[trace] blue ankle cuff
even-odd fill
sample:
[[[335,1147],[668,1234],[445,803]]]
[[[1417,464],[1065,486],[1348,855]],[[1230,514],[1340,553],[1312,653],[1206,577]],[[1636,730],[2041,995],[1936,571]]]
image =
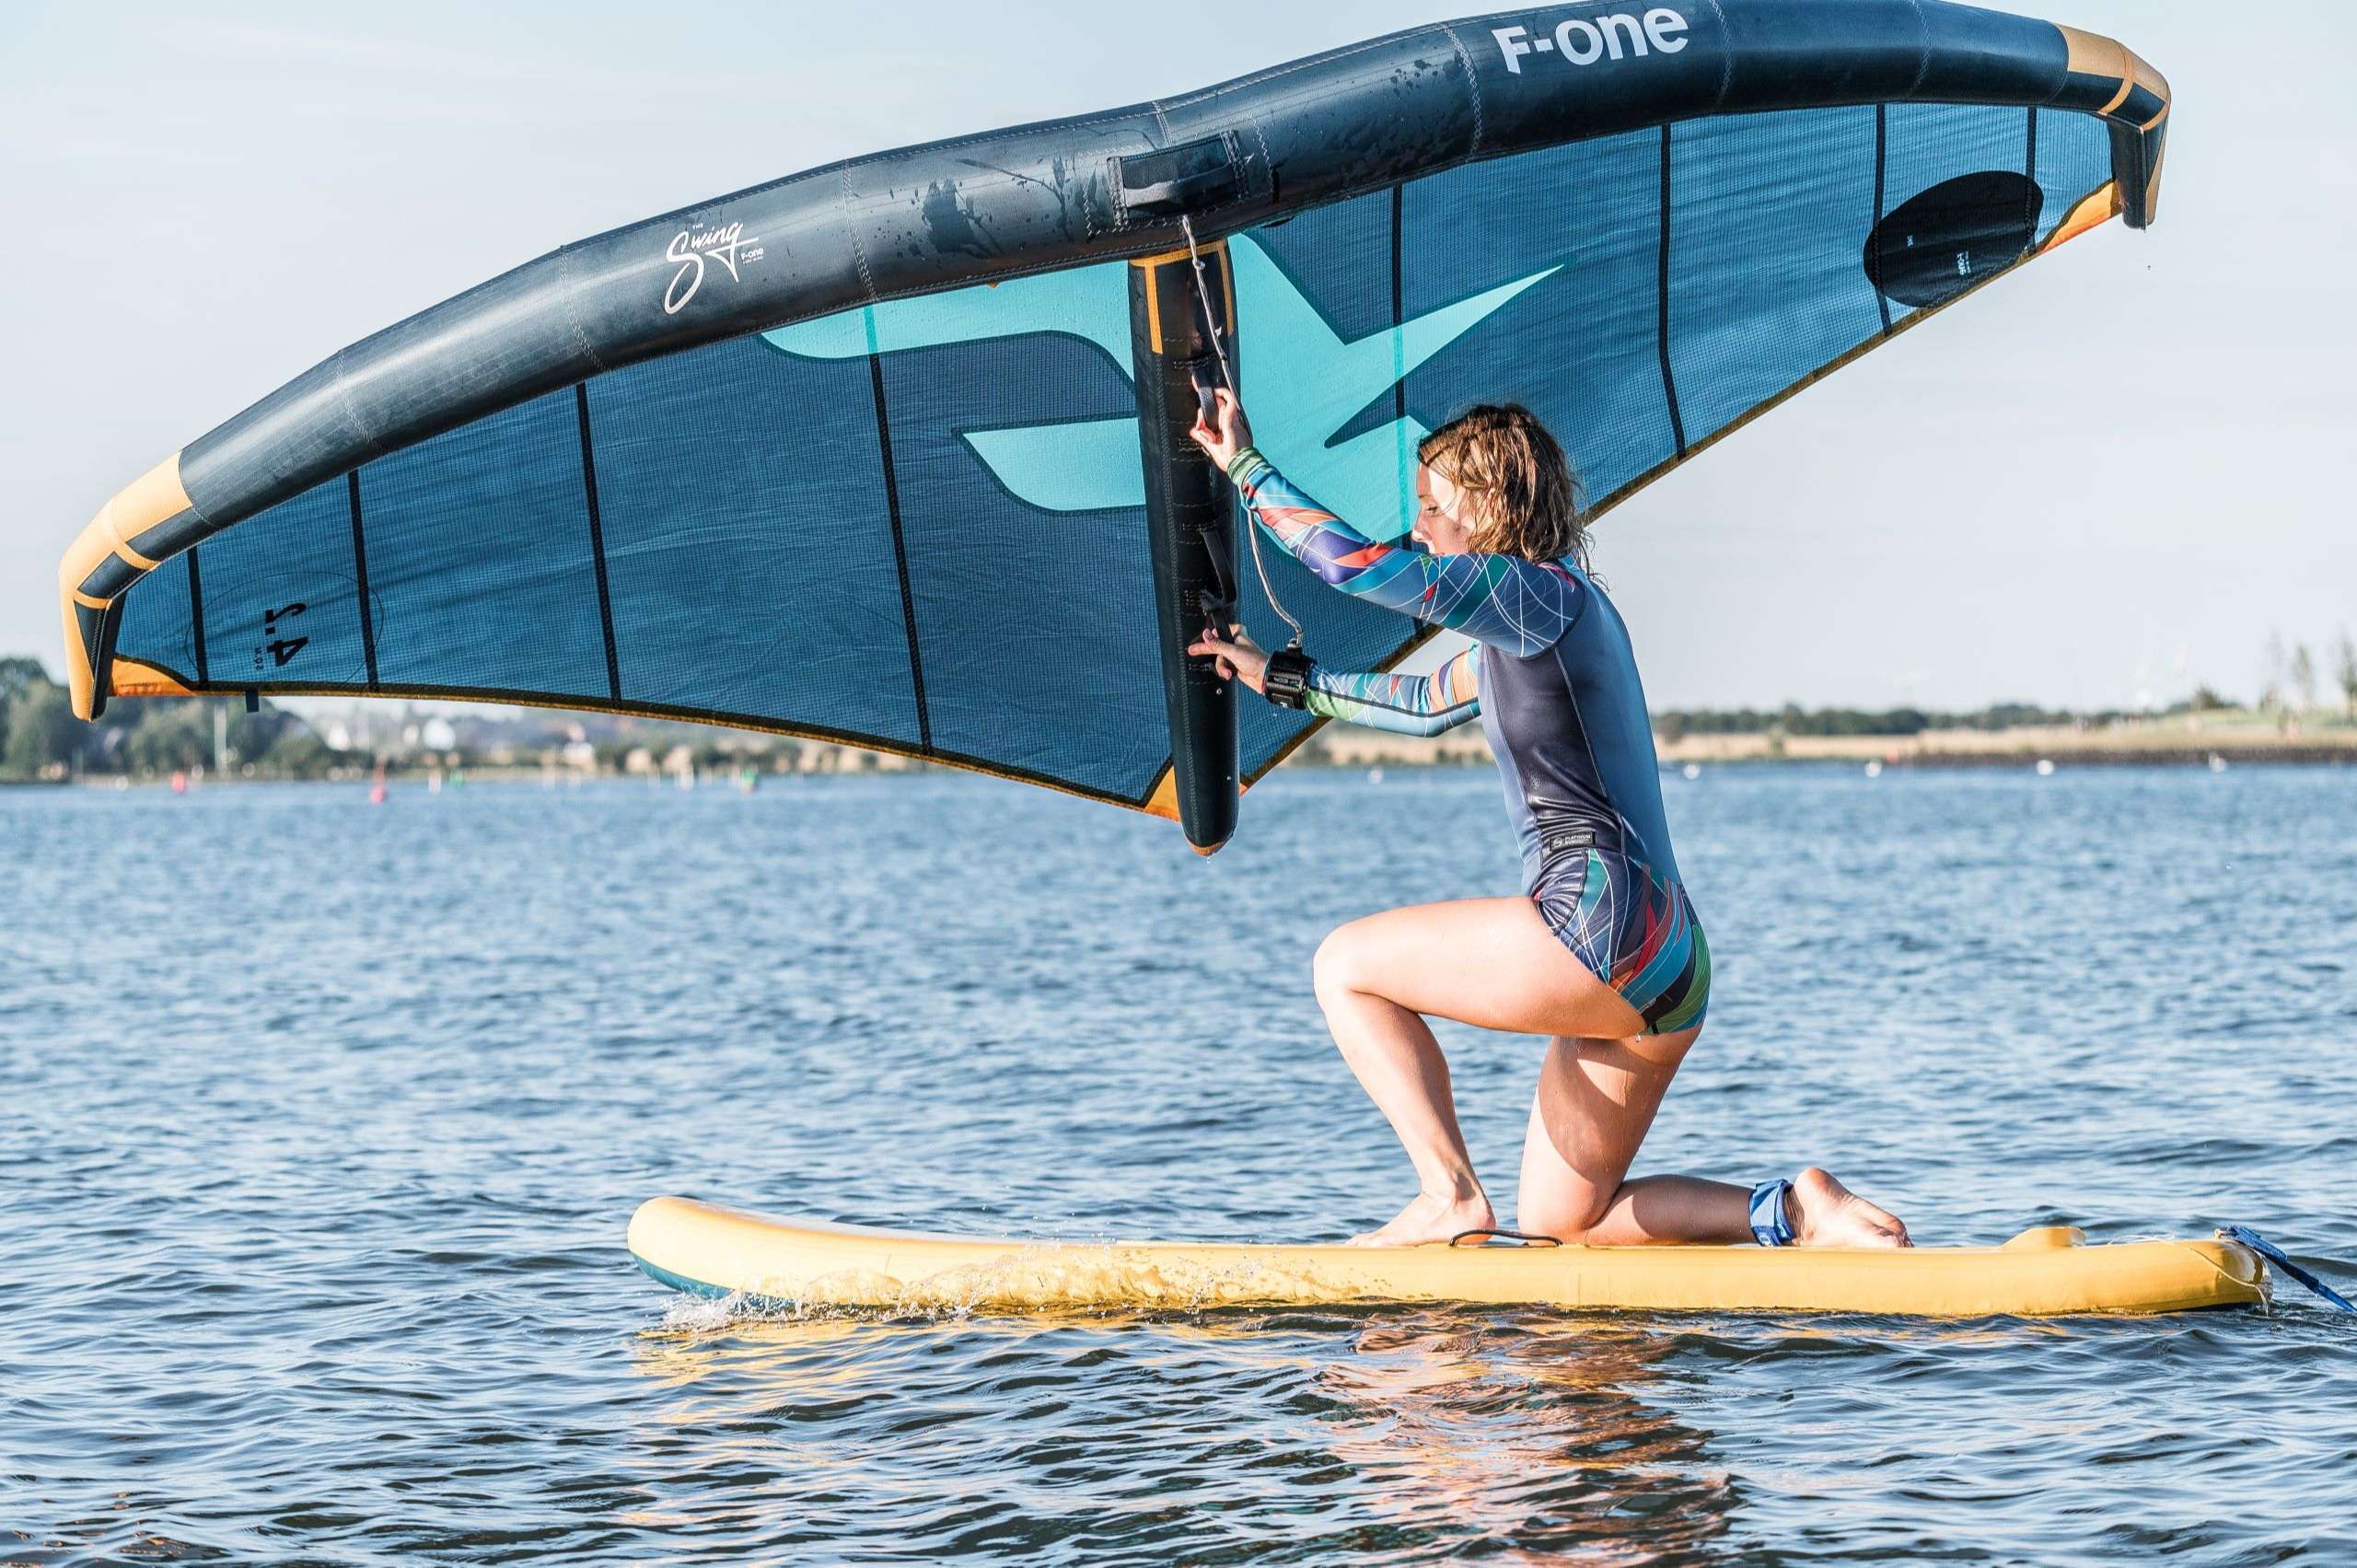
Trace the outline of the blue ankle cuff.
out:
[[[1796,1237],[1784,1207],[1784,1198],[1791,1189],[1791,1182],[1781,1178],[1758,1184],[1752,1191],[1749,1204],[1749,1223],[1755,1241],[1762,1247],[1782,1247],[1791,1245]]]

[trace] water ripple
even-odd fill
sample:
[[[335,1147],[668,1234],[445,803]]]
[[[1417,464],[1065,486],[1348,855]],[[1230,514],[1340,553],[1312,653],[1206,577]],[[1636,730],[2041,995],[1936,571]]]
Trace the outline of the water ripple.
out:
[[[1167,826],[981,781],[801,780],[751,797],[626,788],[401,791],[379,811],[354,789],[0,794],[0,1561],[343,1562],[1395,1562],[1408,1558],[1624,1562],[2356,1559],[2357,1383],[2346,1326],[2292,1295],[2267,1314],[2038,1324],[1323,1308],[1064,1319],[749,1314],[668,1298],[628,1266],[620,1229],[640,1198],[672,1190],[850,1222],[1060,1237],[1332,1238],[1381,1217],[1410,1185],[1395,1145],[1334,1058],[1306,984],[1309,952],[1331,923],[1390,904],[1512,887],[1493,776],[1281,775],[1255,791],[1243,838],[1210,863],[1179,853]],[[1746,1179],[1821,1158],[1898,1205],[1928,1240],[1985,1240],[2053,1222],[2114,1239],[2248,1222],[2356,1289],[2357,1221],[2344,1197],[2357,1124],[2357,775],[2305,771],[1884,777],[1793,767],[1668,780],[1682,850],[1723,970],[1712,1028],[1672,1095],[1644,1163]],[[1510,1179],[1535,1062],[1529,1042],[1446,1028],[1469,1139],[1486,1171]],[[1427,850],[1412,871],[1334,849],[1335,821],[1396,822]]]

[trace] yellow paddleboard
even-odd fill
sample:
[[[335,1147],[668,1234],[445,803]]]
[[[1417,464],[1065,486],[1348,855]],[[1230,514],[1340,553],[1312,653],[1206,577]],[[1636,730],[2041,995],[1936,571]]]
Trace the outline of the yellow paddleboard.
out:
[[[629,1225],[629,1249],[653,1278],[685,1292],[800,1305],[930,1310],[1034,1311],[1391,1303],[1534,1305],[1571,1310],[1838,1312],[1950,1318],[2162,1312],[2265,1303],[2266,1273],[2258,1257],[2235,1242],[2163,1240],[2090,1246],[2074,1227],[2029,1229],[2002,1247],[1880,1250],[1711,1246],[1389,1248],[1141,1242],[1062,1243],[911,1235],[765,1217],[674,1196],[644,1203]]]

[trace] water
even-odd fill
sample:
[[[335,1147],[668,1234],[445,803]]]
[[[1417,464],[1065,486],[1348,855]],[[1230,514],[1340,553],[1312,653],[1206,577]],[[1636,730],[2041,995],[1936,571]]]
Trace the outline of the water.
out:
[[[1389,903],[1510,889],[1515,874],[1493,774],[1282,775],[1252,796],[1238,842],[1200,863],[1167,825],[993,782],[948,776],[792,781],[759,793],[404,787],[375,810],[358,786],[0,796],[0,1560],[1335,1562],[1566,1552],[1591,1562],[2177,1559],[2206,1563],[2357,1557],[2357,1336],[2290,1293],[2271,1314],[2029,1324],[1756,1318],[1571,1319],[1534,1311],[1288,1311],[1143,1320],[726,1321],[684,1310],[630,1266],[621,1228],[641,1198],[671,1191],[853,1222],[1056,1237],[1335,1237],[1383,1219],[1410,1194],[1406,1164],[1324,1040],[1306,977],[1329,925]],[[1818,1159],[1901,1213],[1926,1241],[1992,1241],[2033,1222],[2074,1221],[2104,1240],[2247,1222],[2357,1283],[2357,772],[2268,771],[1887,775],[1772,768],[1669,779],[1672,815],[1720,966],[1713,1016],[1640,1164],[1750,1180]],[[1535,1044],[1448,1030],[1470,1140],[1502,1202],[1509,1196]]]

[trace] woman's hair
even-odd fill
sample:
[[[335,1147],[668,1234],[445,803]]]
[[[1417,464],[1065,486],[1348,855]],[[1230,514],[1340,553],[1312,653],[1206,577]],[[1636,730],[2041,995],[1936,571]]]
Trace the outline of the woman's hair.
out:
[[[1422,439],[1418,447],[1419,460],[1443,473],[1465,494],[1473,525],[1470,545],[1478,552],[1515,555],[1532,561],[1570,560],[1584,572],[1589,569],[1588,520],[1581,481],[1556,441],[1535,415],[1520,405],[1476,405]]]

